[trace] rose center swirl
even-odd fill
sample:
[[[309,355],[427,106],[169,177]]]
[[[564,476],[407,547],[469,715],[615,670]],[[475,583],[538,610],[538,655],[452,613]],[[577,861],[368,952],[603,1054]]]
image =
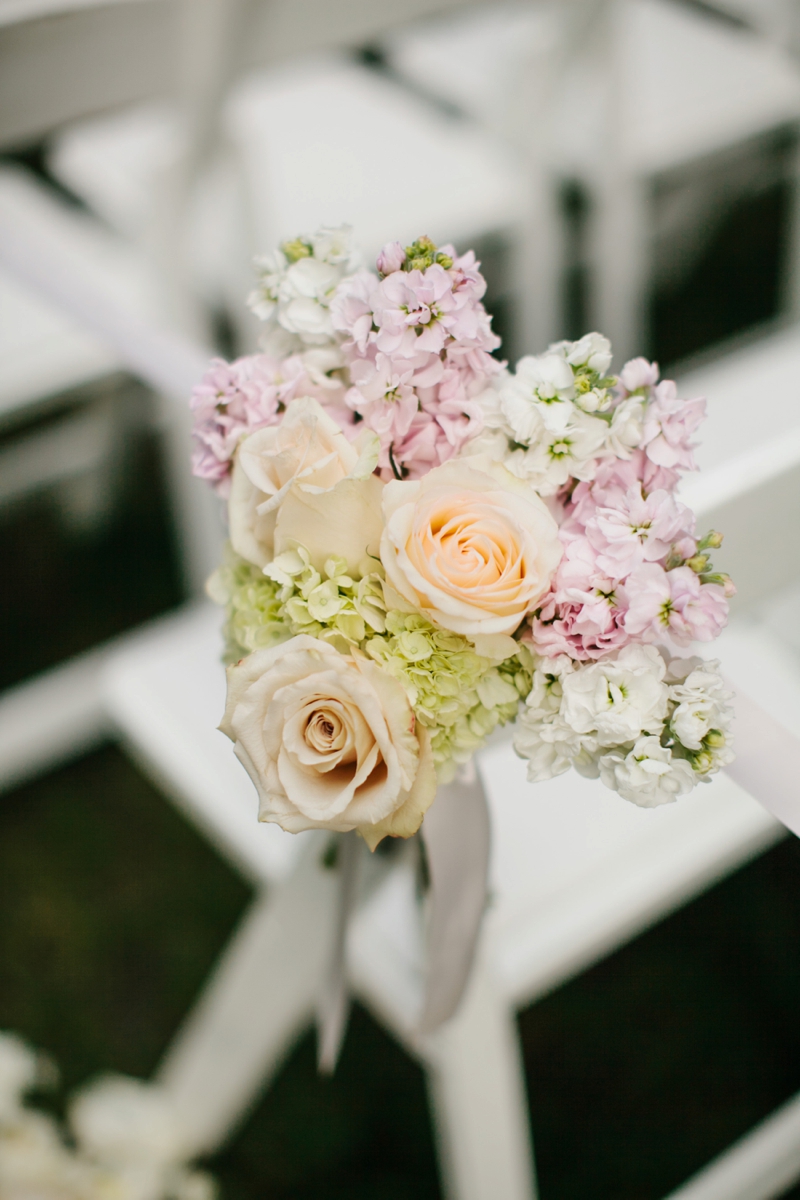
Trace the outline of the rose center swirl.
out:
[[[519,538],[513,524],[505,520],[495,507],[481,498],[469,495],[451,497],[421,515],[408,548],[409,555],[427,575],[434,574],[439,586],[454,594],[501,589],[518,584],[525,576],[525,566]]]

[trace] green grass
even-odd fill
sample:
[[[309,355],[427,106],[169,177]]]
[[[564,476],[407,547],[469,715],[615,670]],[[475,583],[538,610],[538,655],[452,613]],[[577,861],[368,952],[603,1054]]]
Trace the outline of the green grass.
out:
[[[542,1200],[658,1200],[800,1087],[800,955],[800,841],[790,838],[639,938],[520,1015]],[[68,1091],[102,1070],[149,1076],[250,899],[249,889],[115,747],[109,746],[3,796],[0,810],[0,1028],[14,1029],[55,1056],[64,1076],[56,1107]],[[316,1075],[314,1036],[306,1034],[225,1149],[210,1162],[228,1200],[430,1200],[440,1195],[422,1071],[363,1010],[355,1009],[335,1078]]]

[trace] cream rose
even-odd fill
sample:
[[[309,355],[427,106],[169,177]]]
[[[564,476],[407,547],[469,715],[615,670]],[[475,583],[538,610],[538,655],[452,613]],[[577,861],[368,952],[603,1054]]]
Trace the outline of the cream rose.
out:
[[[484,455],[447,462],[417,481],[397,481],[386,484],[383,495],[384,528],[380,553],[388,583],[404,601],[419,610],[434,623],[475,640],[490,635],[511,635],[548,589],[562,552],[556,522],[541,499],[524,483]]]
[[[358,829],[372,850],[385,835],[410,837],[418,828],[435,795],[436,777],[427,731],[418,726],[403,687],[369,659],[344,656],[320,640],[300,634],[279,646],[255,652],[228,670],[227,706],[220,728],[235,744],[235,752],[256,786],[260,798],[259,820],[276,823],[291,833],[316,828],[344,831]]]
[[[342,480],[329,491],[313,494],[296,487],[290,490],[279,509],[274,535],[274,552],[276,557],[284,552],[301,546],[308,551],[312,565],[321,572],[326,561],[334,555],[345,559],[348,575],[362,576],[374,570],[382,533],[381,500],[383,485],[375,475],[365,479],[349,478]]]
[[[231,544],[241,556],[263,568],[273,557],[276,520],[280,506],[292,487],[312,496],[323,493],[347,477],[366,478],[371,474],[377,462],[376,445],[366,439],[362,455],[316,400],[310,397],[301,397],[291,401],[280,425],[257,430],[240,444],[234,463],[228,509]]]

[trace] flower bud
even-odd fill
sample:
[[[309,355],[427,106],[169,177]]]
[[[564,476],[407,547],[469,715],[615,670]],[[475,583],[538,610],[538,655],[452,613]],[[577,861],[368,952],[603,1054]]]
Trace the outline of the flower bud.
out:
[[[709,556],[705,554],[697,554],[686,560],[686,565],[698,575],[705,571],[709,563]]]
[[[692,757],[692,765],[695,771],[699,774],[707,774],[713,769],[714,763],[713,755],[707,750],[702,750]]]
[[[299,237],[292,240],[285,242],[281,245],[282,252],[290,263],[294,263],[303,258],[309,257],[313,254],[311,244]]]
[[[707,746],[712,749],[718,749],[725,746],[727,740],[724,733],[715,729],[710,729],[706,735],[704,741]]]
[[[702,550],[711,549],[717,549],[722,545],[724,534],[711,530],[698,542],[698,549]]]
[[[376,262],[377,270],[384,276],[391,274],[402,269],[406,255],[405,250],[398,241],[385,243],[378,256]]]
[[[422,236],[405,248],[405,265],[407,269],[414,269],[425,270],[433,264],[437,249],[435,243],[428,236]]]

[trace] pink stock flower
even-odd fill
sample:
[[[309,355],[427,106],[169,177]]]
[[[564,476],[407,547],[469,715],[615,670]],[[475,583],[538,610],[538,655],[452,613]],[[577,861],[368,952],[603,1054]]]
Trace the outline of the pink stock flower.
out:
[[[299,355],[281,361],[266,354],[252,354],[231,363],[215,358],[192,394],[190,405],[194,414],[192,472],[213,485],[220,494],[227,494],[231,459],[242,438],[266,425],[277,425],[282,410],[295,395],[318,395],[319,391],[308,378]]]
[[[400,472],[403,478],[418,479],[429,471],[454,457],[460,442],[450,437],[436,418],[424,411],[417,411],[405,435],[388,446],[382,447],[379,465],[382,477],[387,481]]]
[[[674,500],[668,492],[660,490],[652,492],[645,498],[642,493],[641,484],[630,485],[615,506],[599,506],[586,523],[586,536],[598,553],[598,567],[614,579],[622,579],[643,562],[657,561],[665,557],[674,541],[681,535],[692,531],[694,518],[688,509]]]
[[[360,354],[365,354],[373,325],[373,296],[379,281],[370,272],[363,270],[344,280],[335,293],[329,309],[333,328],[338,332],[346,335],[350,342],[350,346],[345,342],[345,349],[354,349]]]
[[[659,368],[657,363],[649,361],[641,356],[627,362],[623,367],[619,376],[619,389],[623,397],[636,393],[646,393],[659,382]]]
[[[378,329],[374,337],[378,349],[390,354],[411,357],[422,352],[438,354],[443,350],[448,336],[474,338],[477,323],[467,297],[454,295],[451,277],[441,265],[434,264],[424,270],[398,271],[380,280],[373,303],[373,320]]]
[[[642,440],[642,446],[649,460],[657,466],[673,470],[695,470],[695,463],[693,453],[694,444],[690,439],[706,415],[706,401],[702,398],[689,400],[679,399],[674,381],[666,380],[656,386],[653,397],[645,412]]]
[[[453,260],[453,265],[449,270],[455,290],[462,294],[467,294],[472,303],[477,303],[482,299],[486,291],[486,282],[480,271],[474,252],[471,250],[458,257],[452,244],[441,247],[441,252],[450,256]]]
[[[400,242],[395,241],[386,243],[378,254],[376,265],[378,271],[385,276],[402,269],[406,256],[406,251]]]
[[[628,611],[625,620],[625,627],[630,636],[654,642],[668,634],[680,646],[688,645],[692,640],[711,641],[721,632],[727,622],[728,606],[723,587],[715,584],[703,584],[690,567],[682,566],[667,572],[657,563],[645,563],[634,571],[627,581]]]
[[[552,589],[532,619],[530,639],[538,653],[547,657],[564,654],[578,660],[596,659],[632,640],[623,625],[627,602],[625,590],[619,583],[605,575],[599,566],[596,552],[583,534],[572,535],[561,526],[560,537],[565,543],[565,552],[554,578]]]
[[[612,602],[600,596],[596,603],[558,602],[551,596],[546,598],[537,614],[532,618],[530,635],[525,635],[523,640],[529,641],[540,656],[551,658],[563,653],[577,661],[597,660],[613,650],[618,649],[632,640],[621,619],[621,613]]]
[[[641,486],[645,498],[656,491],[672,493],[680,479],[679,471],[658,466],[649,459],[643,450],[635,450],[628,459],[610,457],[599,461],[593,481],[578,483],[572,493],[573,512],[584,525],[591,519],[597,507],[623,508],[625,503],[624,497],[630,488]]]
[[[377,263],[382,279],[363,272],[341,282],[330,308],[334,328],[345,336],[344,349],[352,380],[346,403],[381,439],[380,469],[384,479],[397,475],[414,478],[454,456],[483,426],[483,411],[476,398],[486,387],[487,379],[502,367],[490,354],[500,343],[491,330],[490,319],[480,301],[486,287],[472,251],[458,259],[452,246],[438,252],[450,268],[437,261],[424,269],[403,270],[407,255],[400,243],[388,243],[382,250]]]
[[[411,422],[418,409],[418,400],[410,382],[414,372],[408,364],[399,364],[386,355],[378,353],[374,359],[356,359],[351,365],[350,373],[353,385],[346,394],[347,404],[360,414],[368,426],[376,432],[385,446],[401,438],[408,430]]]

